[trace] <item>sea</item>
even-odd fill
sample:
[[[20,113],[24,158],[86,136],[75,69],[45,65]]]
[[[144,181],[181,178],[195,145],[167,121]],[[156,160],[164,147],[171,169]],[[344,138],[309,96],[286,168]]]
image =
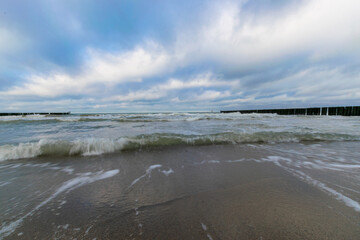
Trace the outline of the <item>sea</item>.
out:
[[[247,167],[253,176],[249,175],[246,181],[262,174],[254,168],[260,166],[270,169],[279,169],[283,175],[296,179],[327,197],[340,206],[340,211],[359,231],[360,196],[360,117],[253,114],[201,112],[167,112],[163,113],[122,113],[50,115],[0,116],[0,238],[49,239],[109,239],[117,237],[124,239],[161,239],[194,236],[198,239],[226,239],[233,230],[216,228],[215,217],[209,216],[199,220],[197,216],[186,215],[184,222],[198,221],[196,231],[187,229],[174,235],[174,230],[163,235],[153,229],[157,222],[170,222],[169,210],[173,215],[177,199],[229,187],[240,181],[237,174]],[[327,203],[326,208],[330,212],[338,206]],[[118,224],[119,231],[114,231],[114,221]],[[267,236],[264,230],[258,237]],[[157,209],[166,202],[166,208]],[[149,206],[156,206],[151,210],[147,210]],[[207,212],[212,211],[208,206]]]

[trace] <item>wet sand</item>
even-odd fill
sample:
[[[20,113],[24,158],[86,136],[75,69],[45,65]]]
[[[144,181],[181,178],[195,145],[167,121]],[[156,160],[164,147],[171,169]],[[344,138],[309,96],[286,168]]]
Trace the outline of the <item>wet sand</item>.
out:
[[[14,183],[0,187],[1,214],[10,208],[9,214],[2,214],[2,236],[6,239],[203,239],[360,239],[360,213],[327,193],[300,179],[272,162],[260,161],[273,153],[246,145],[217,145],[215,146],[173,147],[90,157],[80,157],[24,159],[1,165],[1,180],[15,178]],[[19,206],[27,205],[20,210],[12,205],[17,201]],[[6,232],[4,226],[12,229]]]

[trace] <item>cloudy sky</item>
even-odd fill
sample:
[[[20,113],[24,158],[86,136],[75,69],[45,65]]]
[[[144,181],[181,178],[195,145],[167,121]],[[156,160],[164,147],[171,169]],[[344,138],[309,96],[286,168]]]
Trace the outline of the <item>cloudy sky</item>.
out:
[[[360,0],[256,0],[222,1],[182,0],[176,1],[120,0],[116,1],[84,0],[34,0],[30,1],[4,0],[0,2],[0,112],[33,111],[114,112],[165,111],[204,111],[226,109],[239,109],[347,105],[360,105]]]

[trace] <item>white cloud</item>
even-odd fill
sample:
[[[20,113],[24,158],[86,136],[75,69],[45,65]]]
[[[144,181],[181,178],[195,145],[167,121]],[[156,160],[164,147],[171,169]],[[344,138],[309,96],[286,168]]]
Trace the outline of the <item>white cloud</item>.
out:
[[[94,94],[120,83],[129,82],[141,82],[143,78],[152,76],[163,73],[169,70],[171,61],[170,57],[162,47],[153,43],[149,43],[144,47],[137,47],[130,51],[117,54],[102,52],[93,49],[89,49],[87,58],[79,73],[75,74],[59,73],[55,73],[47,75],[32,75],[28,77],[25,83],[21,86],[16,86],[3,93],[7,95],[22,96],[57,97],[62,95],[83,94]]]
[[[202,74],[199,74],[187,81],[183,81],[178,79],[171,78],[168,82],[163,85],[160,85],[159,88],[167,90],[180,89],[192,88],[207,87],[225,87],[223,86],[231,87],[235,87],[239,85],[239,81],[237,80],[227,80],[229,81],[224,80],[219,76],[217,76],[210,72]]]
[[[128,81],[138,81],[145,77],[153,76],[157,74],[165,72],[170,65],[171,61],[170,56],[161,46],[151,43],[151,46],[143,47],[138,47],[131,51],[120,54],[112,54],[90,50],[90,60],[86,67],[91,72],[84,75],[84,81],[89,82],[95,82],[118,83]]]
[[[27,77],[25,82],[0,93],[3,96],[33,96],[47,98],[61,97],[68,95],[97,96],[97,108],[119,105],[123,102],[146,101],[170,98],[163,102],[186,103],[193,101],[206,101],[217,100],[218,104],[231,105],[250,103],[265,104],[272,102],[322,100],[349,99],[360,99],[358,94],[360,78],[359,73],[347,73],[345,69],[315,66],[319,63],[326,65],[326,60],[338,56],[360,59],[360,0],[315,0],[309,1],[305,0],[291,6],[285,11],[260,15],[245,11],[240,3],[229,2],[216,5],[204,11],[204,21],[177,31],[176,40],[165,47],[158,43],[148,41],[127,51],[115,53],[101,51],[93,48],[89,49],[82,65],[75,74],[63,72],[44,75],[36,74]],[[311,68],[304,69],[274,81],[264,81],[254,89],[241,89],[243,79],[252,79],[248,75],[236,80],[227,80],[213,73],[215,69],[226,74],[234,71],[246,73],[248,69],[259,69],[258,66],[277,64],[281,60],[291,60],[295,56],[305,56],[315,65]],[[209,72],[181,79],[171,77],[168,81],[143,88],[141,84],[148,77],[162,77],[182,68],[211,61],[211,66],[217,66]],[[18,37],[8,30],[0,29],[0,53],[16,47]],[[114,87],[127,82],[139,83],[138,88],[127,89],[121,95],[113,91]],[[72,25],[75,32],[82,32],[82,25],[74,20]],[[191,90],[187,96],[176,96],[185,88]],[[254,91],[251,95],[243,95],[235,93],[240,89],[244,91]],[[193,99],[181,97],[190,97],[193,92]],[[105,97],[105,93],[113,94]]]
[[[202,101],[213,100],[221,98],[223,98],[231,96],[231,93],[228,91],[220,92],[222,91],[207,90],[201,94],[193,97],[194,98],[188,99],[191,101]]]
[[[297,54],[307,54],[311,60],[318,60],[337,55],[354,55],[359,56],[360,50],[360,2],[356,0],[347,0],[343,1],[333,0],[314,0],[304,2],[296,7],[292,7],[280,13],[255,16],[251,13],[243,12],[241,6],[235,3],[219,5],[215,13],[209,13],[206,17],[210,20],[205,24],[191,31],[186,31],[179,34],[176,49],[179,54],[189,61],[202,61],[207,58],[219,63],[225,68],[247,69],[262,64],[270,64],[276,60],[290,58]]]
[[[128,94],[124,95],[120,95],[110,98],[110,100],[121,101],[151,100],[158,99],[167,96],[169,92],[174,91],[185,89],[198,88],[221,87],[235,87],[239,85],[239,80],[227,81],[222,80],[219,76],[215,76],[213,73],[209,72],[207,73],[199,74],[190,79],[186,81],[178,79],[173,78],[164,83],[153,86],[148,89],[129,92]],[[209,95],[214,96],[215,91],[211,92],[210,90]]]
[[[119,95],[111,98],[112,100],[117,101],[128,101],[147,100],[153,100],[161,98],[165,96],[166,96],[166,92],[159,89],[154,88],[150,88],[150,89],[131,92],[125,95]]]
[[[275,81],[267,82],[259,86],[253,91],[251,95],[247,95],[242,93],[238,94],[232,94],[232,99],[227,99],[216,102],[220,105],[228,107],[239,108],[239,107],[246,108],[250,106],[254,106],[262,108],[269,105],[276,106],[284,105],[286,107],[290,107],[285,104],[293,104],[290,106],[316,106],[336,104],[337,105],[352,104],[360,100],[360,71],[351,71],[343,67],[332,68],[328,67],[313,67],[301,70]]]

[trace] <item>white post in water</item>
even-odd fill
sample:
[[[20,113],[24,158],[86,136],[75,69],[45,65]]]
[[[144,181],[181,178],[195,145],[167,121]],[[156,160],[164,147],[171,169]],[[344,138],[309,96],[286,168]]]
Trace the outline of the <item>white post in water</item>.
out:
[[[305,115],[307,115],[307,107],[306,110]]]
[[[322,107],[320,107],[320,114],[319,114],[321,117],[322,113]]]
[[[327,112],[326,114],[328,117],[329,107],[327,107]]]

